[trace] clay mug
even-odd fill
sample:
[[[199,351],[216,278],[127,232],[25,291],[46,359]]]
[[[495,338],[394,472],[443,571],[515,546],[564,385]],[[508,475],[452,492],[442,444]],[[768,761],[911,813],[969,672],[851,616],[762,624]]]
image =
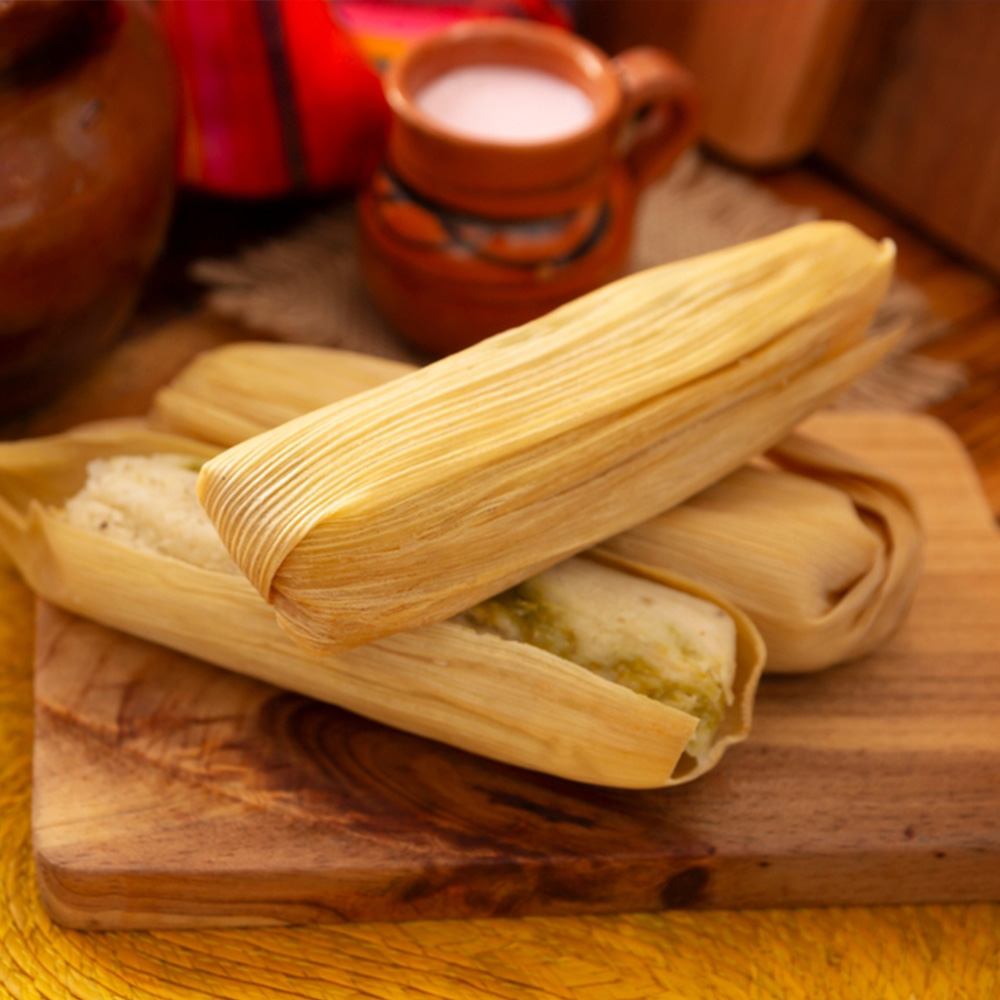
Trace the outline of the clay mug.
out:
[[[693,81],[687,72],[657,48],[637,47],[610,58],[585,40],[563,29],[509,18],[465,22],[418,41],[391,68],[384,82],[392,116],[384,161],[358,200],[360,262],[367,286],[376,306],[399,333],[431,354],[443,355],[536,317],[620,275],[625,269],[638,197],[645,186],[665,173],[696,136],[697,102]],[[476,106],[476,83],[484,83],[483,104]],[[519,84],[520,91],[499,89],[505,79]],[[446,102],[435,109],[430,100],[435,91]],[[461,107],[471,93],[472,108]]]

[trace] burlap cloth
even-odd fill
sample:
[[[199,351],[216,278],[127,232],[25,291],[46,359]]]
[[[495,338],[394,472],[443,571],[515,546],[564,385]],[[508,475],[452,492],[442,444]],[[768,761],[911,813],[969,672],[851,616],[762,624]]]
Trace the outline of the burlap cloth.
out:
[[[349,206],[321,212],[292,234],[264,243],[228,260],[205,259],[193,264],[193,275],[207,286],[206,301],[211,310],[288,341],[334,346],[413,361],[421,360],[387,327],[365,294],[355,252],[354,221]],[[683,158],[668,177],[647,190],[639,209],[630,267],[637,270],[749,240],[818,217],[817,211],[787,205],[746,178],[693,153]],[[899,348],[836,402],[841,408],[918,410],[950,396],[964,383],[962,366],[913,354],[915,348],[941,335],[947,326],[931,312],[920,290],[897,279],[872,326],[880,328],[904,326],[906,332]]]

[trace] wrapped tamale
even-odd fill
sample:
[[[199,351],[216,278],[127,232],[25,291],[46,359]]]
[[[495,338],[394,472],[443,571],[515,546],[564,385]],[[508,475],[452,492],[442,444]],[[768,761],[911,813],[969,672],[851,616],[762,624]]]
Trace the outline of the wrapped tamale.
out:
[[[600,549],[622,557],[636,567],[667,567],[717,590],[747,612],[762,633],[768,650],[768,671],[776,673],[811,672],[867,654],[884,642],[903,622],[911,604],[922,566],[924,536],[914,500],[904,485],[857,459],[796,433],[768,452],[769,466],[748,465],[676,507],[604,542]]]
[[[804,415],[826,402],[883,356],[890,338],[866,339],[865,333],[890,279],[894,251],[845,224],[814,222],[747,244],[632,275],[441,361],[267,431],[206,462],[199,480],[199,497],[238,565],[261,594],[274,604],[280,624],[302,647],[331,652],[445,618],[686,499],[784,437]]]
[[[0,543],[38,595],[79,615],[209,662],[343,707],[387,724],[501,761],[580,781],[630,788],[657,787],[691,780],[715,765],[727,747],[747,736],[764,645],[745,615],[701,587],[657,571],[639,574],[610,557],[571,560],[459,621],[437,623],[333,656],[313,656],[296,647],[278,627],[271,610],[232,562],[193,495],[197,469],[218,449],[180,436],[153,431],[139,422],[121,421],[85,427],[54,437],[0,444]],[[601,609],[616,603],[630,613],[602,616]]]
[[[198,356],[156,394],[150,423],[173,432],[228,447],[320,407],[382,384],[416,369],[407,363],[349,351],[287,343],[241,342],[216,348]]]
[[[603,550],[698,580],[746,611],[760,630],[768,647],[768,672],[808,672],[862,656],[880,645],[904,620],[920,575],[924,537],[913,498],[902,484],[868,464],[796,433],[771,450],[766,464],[748,464],[678,506],[604,542]],[[286,419],[371,387],[373,370],[389,381],[408,369],[398,364],[334,349],[263,343],[240,343],[210,351],[193,360],[157,398],[153,418],[160,424],[226,447],[268,428],[279,413]]]

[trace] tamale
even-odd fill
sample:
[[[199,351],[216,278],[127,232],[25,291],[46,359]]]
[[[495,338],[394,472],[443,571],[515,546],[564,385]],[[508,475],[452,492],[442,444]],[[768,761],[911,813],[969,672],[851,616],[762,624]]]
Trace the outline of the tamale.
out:
[[[226,446],[232,445],[324,405],[374,387],[415,370],[407,363],[349,351],[286,343],[250,342],[222,346],[199,355],[156,394],[150,422],[175,433]]]
[[[636,567],[661,566],[710,586],[745,611],[760,629],[768,650],[769,673],[807,673],[863,656],[880,646],[905,620],[920,577],[925,539],[914,499],[903,485],[859,460],[800,434],[793,434],[767,453],[773,467],[747,466],[672,509],[606,541],[599,549],[618,555]]]
[[[200,353],[156,393],[149,414],[149,426],[226,448],[315,410],[417,370],[413,365],[338,348],[262,341],[240,341]]]
[[[874,242],[844,223],[813,223],[746,244],[630,276],[578,299],[543,317],[402,377],[259,434],[205,464],[198,494],[234,559],[261,594],[274,604],[280,624],[302,647],[331,652],[446,618],[689,497],[785,436],[803,416],[830,399],[884,355],[891,338],[865,339],[865,332],[891,278],[893,247]]]
[[[727,747],[746,737],[764,654],[759,634],[742,613],[698,586],[653,570],[641,578],[678,589],[723,610],[735,629],[735,670],[707,739],[691,742],[700,721],[690,712],[636,692],[544,648],[492,634],[485,627],[448,621],[398,635],[334,656],[315,657],[301,651],[280,630],[269,607],[234,566],[209,569],[192,561],[177,536],[187,531],[173,516],[180,505],[168,500],[171,523],[135,540],[116,518],[123,509],[131,520],[148,520],[148,502],[109,495],[107,483],[86,499],[95,509],[71,516],[66,509],[87,481],[87,469],[118,457],[176,456],[175,463],[198,465],[218,449],[126,420],[85,427],[55,437],[0,444],[0,542],[31,587],[43,598],[92,620],[210,662],[337,705],[382,722],[501,761],[584,782],[634,788],[663,786],[693,779],[716,764]],[[637,575],[605,559],[626,582]],[[165,497],[171,488],[152,478],[151,487]]]
[[[745,610],[760,630],[768,650],[766,671],[778,673],[810,672],[862,656],[879,646],[905,620],[919,578],[923,554],[923,533],[915,501],[902,483],[859,460],[796,432],[770,451],[767,463],[747,464],[687,501],[603,543],[602,549],[697,580]],[[199,355],[158,394],[151,417],[158,425],[226,447],[273,426],[277,412],[291,418],[372,386],[373,372],[387,381],[411,369],[401,364],[329,348],[248,342],[229,345]]]

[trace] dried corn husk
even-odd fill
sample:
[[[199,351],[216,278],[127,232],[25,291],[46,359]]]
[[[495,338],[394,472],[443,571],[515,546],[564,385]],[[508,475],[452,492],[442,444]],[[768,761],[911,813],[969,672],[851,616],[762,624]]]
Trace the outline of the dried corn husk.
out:
[[[414,370],[411,364],[349,351],[286,343],[250,342],[222,346],[199,355],[168,384],[156,393],[150,423],[177,433],[227,447],[330,403],[375,387]]]
[[[177,559],[128,546],[68,522],[59,509],[82,486],[89,460],[114,455],[189,454],[205,459],[218,449],[179,436],[153,431],[133,420],[88,426],[56,437],[0,444],[0,541],[30,585],[41,597],[90,619],[210,662],[341,706],[390,725],[439,740],[498,760],[581,781],[624,787],[656,787],[691,780],[712,767],[729,745],[744,738],[749,730],[753,699],[763,662],[763,643],[745,615],[699,588],[655,571],[647,575],[713,601],[731,615],[739,631],[734,699],[706,754],[697,759],[684,751],[696,720],[686,713],[644,697],[558,657],[522,643],[510,642],[449,621],[397,635],[337,656],[315,657],[300,651],[277,626],[271,610],[241,574],[203,569]]]
[[[746,611],[760,630],[768,649],[767,672],[809,672],[865,655],[884,641],[906,617],[919,576],[923,552],[923,534],[914,500],[903,485],[861,461],[796,433],[770,451],[770,465],[747,465],[674,508],[604,542],[601,549],[642,564],[659,566],[704,584]],[[269,428],[280,413],[286,420],[372,386],[373,374],[387,381],[411,369],[397,363],[332,349],[243,342],[204,353],[183,370],[155,401],[156,421],[226,447]]]
[[[826,402],[884,354],[888,338],[864,340],[864,332],[888,285],[894,252],[844,224],[815,222],[748,244],[627,277],[531,322],[401,378],[302,417],[233,447],[204,466],[198,495],[237,563],[261,594],[274,603],[281,626],[304,648],[329,652],[447,617],[692,495],[783,437],[806,413]]]
[[[919,578],[923,555],[923,534],[914,500],[902,485],[858,460],[801,435],[792,435],[768,453],[778,468],[745,467],[677,507],[605,542],[600,549],[616,554],[635,567],[663,566],[715,589],[746,611],[761,631],[768,649],[769,673],[807,673],[865,655],[885,641],[906,618]]]

